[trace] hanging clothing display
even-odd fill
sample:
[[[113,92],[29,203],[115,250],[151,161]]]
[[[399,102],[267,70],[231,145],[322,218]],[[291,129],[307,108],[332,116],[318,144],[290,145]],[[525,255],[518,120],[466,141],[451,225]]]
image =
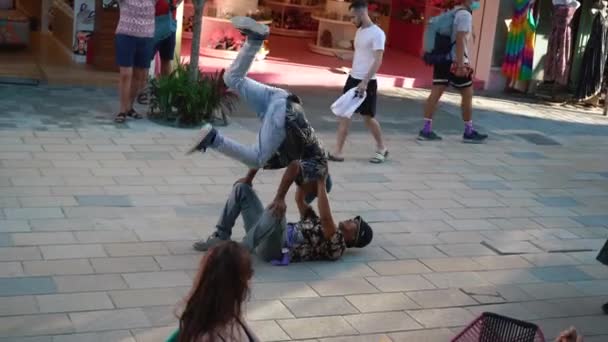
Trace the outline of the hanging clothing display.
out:
[[[583,56],[582,65],[580,72],[580,80],[575,94],[576,98],[582,101],[586,100],[599,94],[602,89],[603,82],[605,77],[606,65],[608,57],[608,21],[603,15],[598,13],[593,21],[592,30]]]
[[[552,29],[549,41],[545,62],[545,71],[544,80],[548,82],[556,82],[561,85],[567,86],[569,77],[572,42],[572,32],[570,24],[578,7],[560,5],[555,5],[552,18]]]
[[[534,55],[534,45],[536,29],[536,21],[533,15],[533,9],[535,0],[514,0],[515,8],[515,12],[510,25],[505,51],[505,58],[502,68],[503,73],[508,79],[515,80],[530,80],[532,76],[532,70]]]
[[[592,12],[593,1],[585,0],[582,3],[580,10],[580,16],[576,31],[576,38],[572,47],[573,53],[570,76],[570,87],[573,92],[575,92],[580,80],[580,74],[584,52],[591,32],[592,23],[595,16]]]

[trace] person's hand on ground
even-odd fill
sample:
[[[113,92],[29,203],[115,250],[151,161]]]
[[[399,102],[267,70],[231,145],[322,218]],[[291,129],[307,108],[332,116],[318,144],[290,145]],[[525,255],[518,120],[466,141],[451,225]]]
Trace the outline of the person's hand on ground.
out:
[[[576,328],[572,327],[569,328],[569,329],[562,331],[558,337],[556,338],[555,342],[583,342],[583,336],[578,334]]]
[[[286,212],[286,204],[284,199],[277,199],[275,198],[268,208],[276,218],[283,218]]]

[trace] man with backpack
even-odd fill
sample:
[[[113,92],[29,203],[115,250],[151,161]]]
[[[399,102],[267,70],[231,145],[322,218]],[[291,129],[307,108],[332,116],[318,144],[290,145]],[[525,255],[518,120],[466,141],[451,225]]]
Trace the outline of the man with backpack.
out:
[[[427,141],[434,141],[443,139],[432,130],[433,114],[440,99],[447,87],[451,85],[461,93],[462,118],[464,123],[463,143],[482,143],[487,139],[488,135],[479,133],[473,128],[472,115],[473,81],[473,75],[474,71],[469,64],[469,51],[468,47],[469,39],[473,32],[473,21],[472,12],[480,8],[480,0],[462,0],[462,4],[447,12],[430,20],[424,37],[425,53],[424,58],[427,63],[433,65],[433,87],[425,106],[424,119],[424,128],[419,132],[418,140]]]

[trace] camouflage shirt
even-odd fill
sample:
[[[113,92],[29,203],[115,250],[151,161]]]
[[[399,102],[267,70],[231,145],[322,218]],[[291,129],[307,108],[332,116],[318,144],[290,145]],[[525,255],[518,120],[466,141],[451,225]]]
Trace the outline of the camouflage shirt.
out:
[[[322,178],[328,173],[328,167],[327,154],[321,142],[317,137],[314,130],[308,121],[301,105],[287,100],[286,115],[286,137],[284,141],[277,151],[265,165],[263,169],[281,169],[287,167],[293,160],[300,160],[302,169],[301,173],[296,181],[297,185]]]
[[[301,239],[296,246],[290,250],[292,262],[306,261],[329,260],[333,261],[339,259],[344,253],[346,249],[346,243],[343,234],[339,230],[328,239],[324,238],[323,229],[320,220],[315,213],[303,219],[299,222],[294,224],[301,235]]]

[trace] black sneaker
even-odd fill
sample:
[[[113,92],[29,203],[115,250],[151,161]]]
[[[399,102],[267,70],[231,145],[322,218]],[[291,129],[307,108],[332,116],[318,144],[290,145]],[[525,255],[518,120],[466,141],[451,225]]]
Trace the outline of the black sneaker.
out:
[[[265,40],[268,38],[270,31],[269,27],[267,25],[261,24],[249,17],[241,16],[236,16],[231,19],[232,25],[249,39],[260,40]]]
[[[198,135],[190,149],[186,150],[186,155],[190,155],[198,151],[205,152],[209,145],[211,144],[217,133],[215,129],[209,124],[205,124],[200,130]]]
[[[604,313],[604,314],[608,315],[608,303],[605,303],[602,307],[602,309]]]
[[[420,141],[438,141],[442,140],[442,137],[438,136],[434,131],[426,132],[423,130],[422,129],[419,133],[419,134],[417,139]]]
[[[204,239],[201,240],[193,244],[193,248],[198,251],[202,252],[206,252],[206,251],[222,242],[228,240],[221,239],[217,233],[217,232],[209,236],[206,240]]]
[[[479,144],[483,143],[488,137],[488,135],[479,133],[474,130],[467,134],[466,131],[463,135],[463,143]]]

